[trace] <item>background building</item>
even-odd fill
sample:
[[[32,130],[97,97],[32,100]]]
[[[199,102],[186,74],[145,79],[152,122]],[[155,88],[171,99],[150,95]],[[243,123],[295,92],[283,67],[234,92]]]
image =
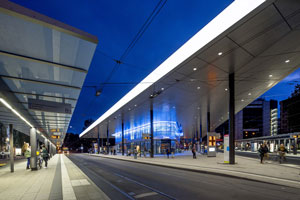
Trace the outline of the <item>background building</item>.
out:
[[[291,97],[287,99],[280,102],[280,110],[281,128],[281,132],[282,134],[287,133],[300,132],[300,85],[297,85],[294,92],[292,93]]]
[[[277,135],[278,131],[278,103],[276,100],[272,100],[268,101],[260,98],[254,101],[239,112],[235,115],[236,119],[235,134],[236,139],[245,139],[255,137],[268,136],[273,135]],[[224,123],[216,129],[216,132],[224,133],[228,133],[228,121]]]

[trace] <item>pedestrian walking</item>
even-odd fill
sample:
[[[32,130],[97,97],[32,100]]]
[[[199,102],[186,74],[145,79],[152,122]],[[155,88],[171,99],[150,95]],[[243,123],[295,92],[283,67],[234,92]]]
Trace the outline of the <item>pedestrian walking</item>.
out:
[[[138,152],[136,148],[134,150],[134,159],[137,159],[137,154]]]
[[[193,155],[193,159],[196,159],[196,148],[194,144],[192,150]]]
[[[27,164],[26,169],[30,169],[30,165],[31,151],[30,146],[27,146],[27,147],[25,151],[24,155],[27,160]]]
[[[45,163],[45,167],[43,168],[47,168],[49,155],[47,150],[44,145],[42,148],[42,156]]]
[[[284,145],[285,144],[281,144],[279,148],[278,149],[279,159],[279,163],[282,163],[283,160],[286,161],[285,154],[288,152]]]
[[[265,157],[266,159],[268,156],[268,149],[266,145],[267,144],[262,144],[259,149],[258,151],[260,155],[260,161],[262,165]]]
[[[166,150],[167,157],[169,160],[169,156],[170,152],[168,147]]]
[[[171,148],[171,158],[174,158],[175,149],[173,148]]]

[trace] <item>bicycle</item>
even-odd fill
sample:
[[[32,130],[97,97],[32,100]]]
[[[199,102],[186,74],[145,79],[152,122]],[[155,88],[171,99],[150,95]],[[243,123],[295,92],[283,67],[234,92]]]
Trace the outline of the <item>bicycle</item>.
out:
[[[41,157],[37,157],[37,166],[40,170],[42,167],[43,159]]]
[[[278,154],[278,160],[280,164],[287,159],[285,157],[285,152],[283,152],[279,151]]]

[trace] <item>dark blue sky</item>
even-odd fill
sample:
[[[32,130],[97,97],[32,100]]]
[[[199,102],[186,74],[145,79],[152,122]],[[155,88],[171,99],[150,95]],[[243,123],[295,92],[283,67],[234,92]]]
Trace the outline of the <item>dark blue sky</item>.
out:
[[[108,82],[129,82],[133,84],[114,85],[110,84],[102,85],[107,79],[115,65],[114,59],[120,59],[120,58],[132,40],[160,0],[62,0],[11,0],[14,2],[75,27],[97,36],[100,41],[97,48],[71,121],[69,131],[79,133],[82,131],[84,120],[90,118],[96,119],[108,109],[140,81],[205,25],[234,0],[168,0],[162,9],[139,40],[126,57],[121,61],[126,64],[119,65]],[[277,99],[281,100],[287,98],[293,89],[292,81],[299,80],[300,74],[299,70],[267,92],[264,96],[268,99]],[[95,90],[102,88],[102,94],[96,98],[95,94]]]

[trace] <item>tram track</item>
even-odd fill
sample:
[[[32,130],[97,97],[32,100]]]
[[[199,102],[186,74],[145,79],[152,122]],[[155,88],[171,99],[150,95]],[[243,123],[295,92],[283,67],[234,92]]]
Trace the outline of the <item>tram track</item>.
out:
[[[130,199],[154,200],[159,199],[205,199],[209,200],[222,199],[257,199],[269,200],[280,199],[297,199],[300,193],[297,189],[260,182],[209,174],[169,168],[149,165],[99,157],[94,157],[83,154],[72,154],[68,157],[111,199],[125,200]],[[266,193],[270,195],[265,196]]]

